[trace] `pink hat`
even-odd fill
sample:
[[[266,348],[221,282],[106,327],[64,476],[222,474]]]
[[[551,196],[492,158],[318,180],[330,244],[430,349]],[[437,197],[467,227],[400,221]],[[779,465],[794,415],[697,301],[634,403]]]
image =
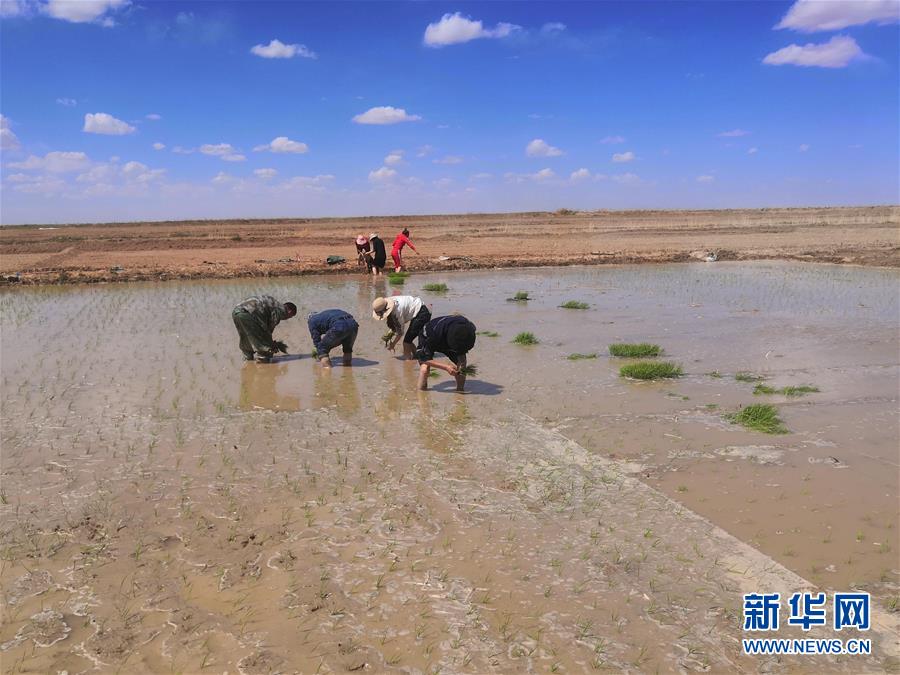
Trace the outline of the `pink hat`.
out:
[[[364,245],[368,243],[368,239],[364,236],[363,235],[359,235],[356,239],[356,244],[359,245]]]

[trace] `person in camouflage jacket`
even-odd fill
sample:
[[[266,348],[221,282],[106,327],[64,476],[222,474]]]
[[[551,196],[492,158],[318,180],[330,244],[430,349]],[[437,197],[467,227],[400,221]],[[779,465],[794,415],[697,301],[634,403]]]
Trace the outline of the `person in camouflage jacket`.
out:
[[[232,317],[240,338],[240,348],[246,360],[252,361],[255,353],[257,362],[268,363],[276,351],[286,352],[287,346],[273,339],[273,331],[280,321],[294,317],[297,312],[296,304],[290,302],[280,303],[267,294],[248,298],[236,306],[232,312]]]

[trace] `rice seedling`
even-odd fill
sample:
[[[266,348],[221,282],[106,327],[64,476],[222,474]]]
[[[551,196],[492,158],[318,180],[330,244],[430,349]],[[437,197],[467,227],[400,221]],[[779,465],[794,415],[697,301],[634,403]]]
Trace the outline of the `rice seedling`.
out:
[[[461,373],[468,376],[473,376],[477,375],[478,371],[477,365],[473,364],[468,364],[460,370]]]
[[[789,386],[778,389],[761,383],[756,385],[753,391],[754,395],[762,395],[779,394],[791,397],[801,396],[808,393],[813,393],[821,391],[817,387],[809,385]]]
[[[594,359],[598,358],[597,353],[589,353],[585,354],[579,353],[574,353],[567,356],[566,358],[571,361]]]
[[[650,380],[668,378],[676,378],[682,376],[682,370],[679,365],[669,362],[637,362],[620,367],[620,376],[633,379],[646,380]]]
[[[587,303],[582,302],[573,300],[569,300],[558,306],[561,308],[569,309],[584,310],[589,309],[590,305]]]
[[[391,285],[403,285],[405,282],[407,277],[405,275],[396,273],[391,273],[388,275],[388,279]]]
[[[430,283],[422,286],[423,290],[431,292],[436,292],[440,293],[448,291],[448,286],[443,283]]]
[[[528,292],[520,291],[515,293],[514,297],[507,298],[507,301],[516,302],[526,302],[530,300]]]
[[[662,351],[659,345],[648,343],[616,343],[609,345],[609,354],[615,357],[626,358],[657,357]]]
[[[500,333],[493,331],[479,331],[475,334],[478,335],[482,335],[488,337],[499,337]]]
[[[386,347],[393,338],[395,334],[393,331],[390,330],[382,335],[381,340]]]
[[[742,382],[758,382],[763,381],[766,377],[743,371],[735,374],[735,380]]]
[[[521,332],[516,335],[512,342],[516,344],[523,345],[534,345],[539,344],[539,341],[532,332]]]
[[[728,421],[741,425],[749,429],[771,434],[781,434],[789,432],[778,415],[778,411],[774,406],[767,404],[754,404],[745,407],[737,412],[724,416]]]

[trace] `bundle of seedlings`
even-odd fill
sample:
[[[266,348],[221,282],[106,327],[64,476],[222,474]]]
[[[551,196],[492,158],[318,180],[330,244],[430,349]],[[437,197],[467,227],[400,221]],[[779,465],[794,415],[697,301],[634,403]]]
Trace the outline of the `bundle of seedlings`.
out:
[[[529,332],[522,332],[515,336],[512,342],[516,344],[523,345],[535,345],[539,343],[539,341],[533,333]]]
[[[285,354],[288,354],[288,346],[283,341],[275,340],[273,342],[275,347],[275,351]]]
[[[478,372],[478,367],[474,364],[468,364],[459,370],[461,373],[467,376],[475,376]]]
[[[778,415],[778,411],[774,406],[767,404],[754,404],[745,407],[736,412],[724,416],[728,421],[741,425],[749,429],[769,434],[783,434],[789,432]]]
[[[590,305],[587,303],[573,300],[569,300],[559,306],[560,308],[584,310],[589,309]]]
[[[609,352],[611,356],[623,358],[634,358],[655,357],[659,355],[662,351],[659,345],[648,343],[616,343],[609,345]]]
[[[436,292],[440,293],[448,291],[448,286],[443,283],[430,283],[422,286],[423,290],[431,292]]]
[[[646,380],[651,380],[667,378],[679,378],[682,374],[682,370],[679,365],[669,362],[654,362],[644,361],[625,365],[620,368],[620,376],[633,379]]]
[[[529,296],[528,292],[518,291],[513,297],[507,298],[507,301],[516,302],[523,302],[527,301],[531,299]]]

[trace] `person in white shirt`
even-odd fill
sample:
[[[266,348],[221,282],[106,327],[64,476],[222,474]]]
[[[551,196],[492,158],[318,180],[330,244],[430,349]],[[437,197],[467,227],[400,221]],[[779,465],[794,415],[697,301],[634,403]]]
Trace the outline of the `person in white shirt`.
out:
[[[403,341],[403,356],[408,359],[412,359],[415,351],[414,342],[421,332],[423,327],[431,320],[431,312],[420,297],[399,295],[387,298],[378,296],[373,302],[373,318],[380,321],[387,321],[388,327],[394,335],[391,339],[386,342],[386,347],[393,352],[402,335]]]

